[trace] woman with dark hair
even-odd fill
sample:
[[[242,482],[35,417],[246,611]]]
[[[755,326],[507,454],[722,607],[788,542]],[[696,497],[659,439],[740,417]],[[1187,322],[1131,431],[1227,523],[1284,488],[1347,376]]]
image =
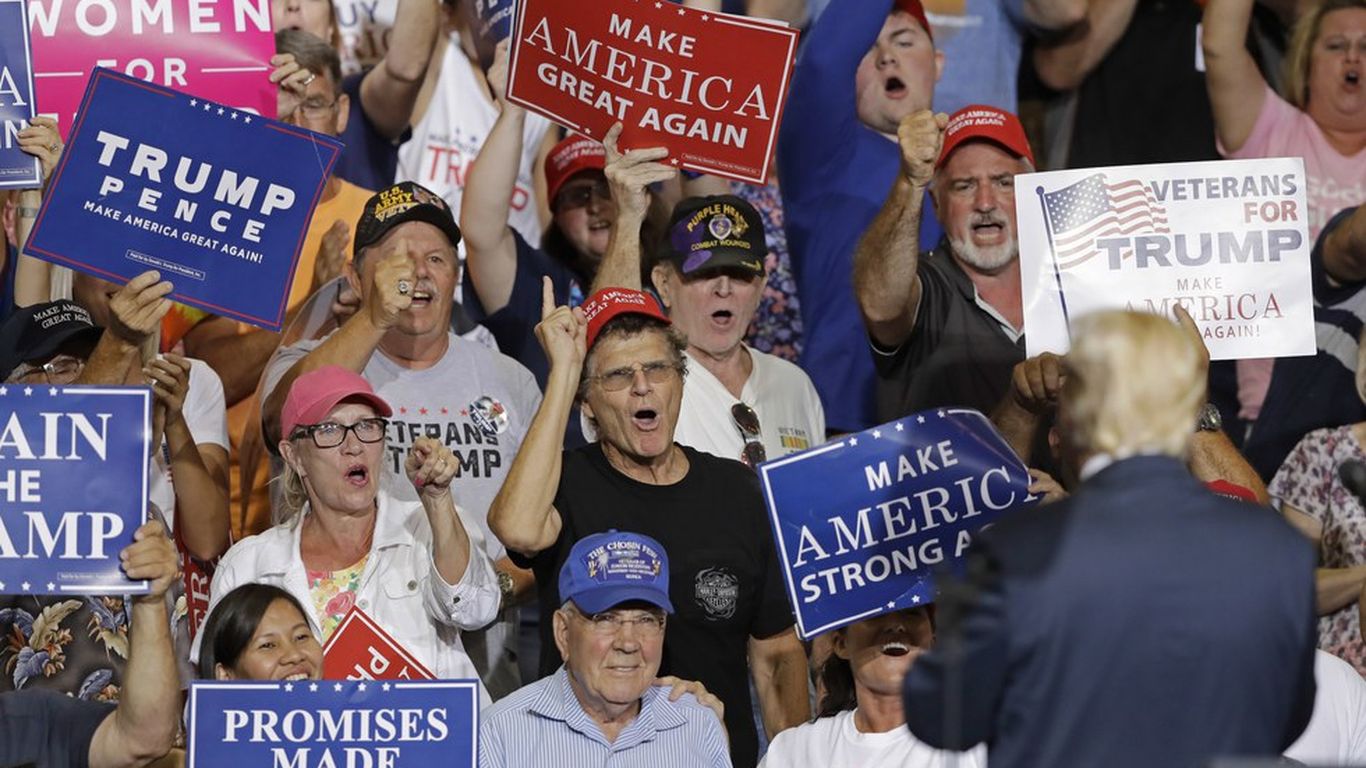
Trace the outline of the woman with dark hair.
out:
[[[934,636],[932,609],[920,606],[863,620],[833,632],[833,651],[823,665],[821,675],[826,693],[819,705],[817,720],[779,733],[771,743],[760,768],[858,768],[883,765],[904,768],[937,768],[956,756],[960,768],[979,768],[986,765],[986,751],[982,745],[967,753],[953,753],[932,748],[916,739],[905,726],[902,698],[902,679],[917,657],[932,645]]]
[[[294,596],[280,587],[259,583],[247,583],[234,589],[222,598],[208,618],[202,631],[202,642],[198,663],[200,677],[222,680],[240,679],[263,680],[316,680],[322,677],[322,648],[310,626],[306,612]]]

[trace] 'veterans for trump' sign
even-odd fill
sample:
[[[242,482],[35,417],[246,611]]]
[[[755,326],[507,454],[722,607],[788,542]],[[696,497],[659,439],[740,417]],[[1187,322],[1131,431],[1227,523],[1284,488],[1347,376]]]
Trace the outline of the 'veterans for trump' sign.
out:
[[[275,52],[270,0],[28,0],[34,55],[35,77],[39,85],[39,112],[55,116],[62,134],[67,137],[78,107],[95,67],[111,68],[137,78],[232,106],[236,111],[275,116],[277,88],[269,82],[269,60]]]
[[[670,150],[669,162],[682,167],[759,184],[766,183],[799,33],[783,24],[725,14],[704,12],[654,0],[597,0],[588,3],[557,0],[518,0],[509,70],[508,99],[599,141],[615,121],[622,121],[621,149],[663,145]]]
[[[805,638],[883,613],[934,602],[934,567],[962,559],[973,533],[1008,511],[1038,502],[1028,491],[1030,480],[1027,469],[981,412],[962,408],[926,411],[760,465],[759,472],[790,599],[794,607],[799,635]]]
[[[145,388],[56,386],[0,383],[0,594],[127,594],[147,592],[147,581],[129,582],[120,568],[119,552],[133,541],[133,533],[146,519],[151,391]],[[62,321],[57,315],[39,320]],[[50,311],[60,313],[64,308],[55,305]]]
[[[190,689],[187,764],[192,768],[430,768],[474,768],[477,759],[478,681],[352,682],[303,680],[287,682],[193,682]]]
[[[174,284],[173,299],[272,330],[280,329],[294,272],[310,218],[342,146],[335,139],[146,83],[101,68],[92,79],[74,131],[38,217],[26,252],[119,283],[152,268]]]
[[[1070,321],[1100,309],[1129,309],[1169,315],[1181,305],[1195,320],[1213,359],[1261,358],[1315,354],[1310,259],[1303,161],[1298,158],[1263,159],[1082,169],[1016,176],[1015,192],[1028,355],[1068,350]]]

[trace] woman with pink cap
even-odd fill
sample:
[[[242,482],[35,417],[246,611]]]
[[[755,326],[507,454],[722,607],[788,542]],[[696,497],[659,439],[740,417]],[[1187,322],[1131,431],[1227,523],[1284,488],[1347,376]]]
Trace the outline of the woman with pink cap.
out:
[[[401,502],[384,490],[383,464],[390,407],[360,375],[337,366],[326,366],[299,377],[291,387],[282,410],[282,439],[278,445],[286,465],[282,479],[287,514],[282,524],[238,543],[224,555],[211,587],[211,608],[238,585],[250,582],[273,584],[290,593],[307,611],[309,622],[324,642],[353,606],[366,613],[439,678],[478,678],[461,642],[458,631],[486,626],[497,614],[500,596],[494,571],[482,547],[472,542],[457,513],[450,485],[460,465],[441,442],[427,437],[417,439],[405,463],[406,476],[417,490],[420,502]]]

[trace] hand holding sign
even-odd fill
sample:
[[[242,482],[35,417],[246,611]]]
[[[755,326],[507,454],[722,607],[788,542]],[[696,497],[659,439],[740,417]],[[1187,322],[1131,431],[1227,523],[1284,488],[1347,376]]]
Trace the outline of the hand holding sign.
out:
[[[48,181],[62,154],[63,144],[57,129],[56,121],[49,117],[39,115],[33,118],[28,126],[17,134],[18,146],[25,152],[35,157],[40,161],[42,178],[44,185]]]
[[[170,281],[161,281],[158,271],[150,270],[136,276],[114,294],[110,300],[109,329],[121,340],[133,346],[139,346],[159,327],[162,319],[171,307],[171,302],[164,297],[174,289]]]
[[[395,249],[383,255],[375,266],[369,288],[363,295],[363,307],[375,328],[386,331],[397,323],[400,314],[411,306],[415,291],[415,272],[410,254],[410,248],[406,239],[401,239]]]
[[[651,184],[675,178],[677,171],[675,167],[658,162],[669,156],[668,149],[663,147],[629,150],[623,154],[619,152],[617,143],[623,129],[623,125],[619,122],[614,124],[603,139],[606,155],[605,174],[609,183],[613,200],[618,208],[618,222],[637,224],[644,219],[650,199],[646,188]]]
[[[130,580],[148,580],[151,591],[134,599],[142,603],[156,603],[162,601],[167,592],[180,576],[180,556],[161,521],[153,520],[140,526],[134,533],[134,543],[124,548],[119,556],[122,569]]]
[[[923,189],[928,186],[933,176],[949,117],[942,113],[936,114],[929,110],[920,110],[903,118],[898,128],[898,142],[901,148],[902,174],[916,189]]]
[[[553,369],[563,366],[576,374],[581,370],[586,354],[587,323],[580,308],[571,309],[566,306],[556,306],[551,278],[547,275],[543,279],[543,296],[542,319],[535,329],[536,336]]]
[[[165,410],[168,421],[182,418],[182,411],[188,389],[190,373],[190,363],[188,359],[174,354],[168,354],[163,357],[154,358],[143,368],[143,372],[152,388],[157,407]]]

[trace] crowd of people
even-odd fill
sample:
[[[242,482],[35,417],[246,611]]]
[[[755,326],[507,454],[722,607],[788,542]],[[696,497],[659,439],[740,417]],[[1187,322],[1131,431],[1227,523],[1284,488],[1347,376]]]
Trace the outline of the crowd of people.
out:
[[[193,680],[321,680],[323,646],[354,607],[368,614],[438,679],[479,679],[479,765],[768,766],[1197,766],[1219,756],[1274,757],[1310,765],[1366,765],[1366,208],[1366,0],[681,0],[685,6],[780,19],[804,29],[767,185],[678,171],[665,148],[622,147],[620,123],[597,142],[507,100],[509,44],[484,37],[477,0],[391,0],[364,14],[383,28],[357,31],[361,0],[270,0],[278,50],[271,62],[279,119],[345,142],[304,237],[280,334],[170,301],[175,276],[149,271],[118,285],[23,254],[46,189],[1,192],[6,239],[0,285],[0,382],[148,386],[153,394],[148,519],[121,558],[128,577],[152,583],[139,597],[0,595],[0,766],[172,766],[184,760],[181,694]],[[1070,353],[1027,356],[1015,178],[1037,170],[1288,155],[1305,159],[1316,354],[1212,363],[1194,319],[1114,311],[1076,320]],[[955,406],[984,412],[1028,467],[1041,506],[1011,515],[976,537],[960,578],[943,580],[935,603],[884,613],[806,640],[798,636],[756,466],[923,410]],[[65,147],[55,121],[38,116],[16,138],[50,179]],[[190,573],[210,583],[202,626],[185,584]]]

